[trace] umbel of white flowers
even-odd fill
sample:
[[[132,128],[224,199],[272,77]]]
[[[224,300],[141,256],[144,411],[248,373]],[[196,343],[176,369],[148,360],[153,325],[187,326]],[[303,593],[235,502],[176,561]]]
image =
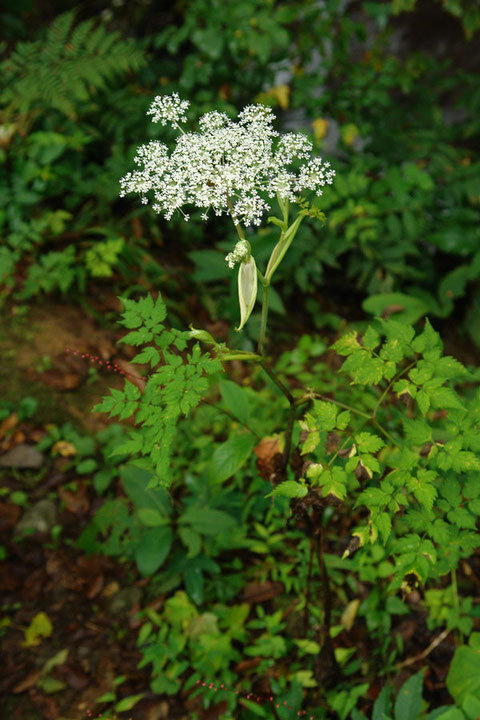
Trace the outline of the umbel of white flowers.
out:
[[[148,203],[147,193],[153,190],[153,209],[169,220],[177,208],[189,221],[189,215],[182,212],[183,205],[191,205],[205,210],[201,217],[207,221],[210,208],[218,216],[228,212],[237,226],[241,221],[245,226],[260,225],[263,215],[270,207],[261,193],[272,199],[278,195],[281,199],[295,202],[297,193],[308,188],[321,196],[323,185],[332,183],[335,171],[318,157],[311,158],[312,144],[303,134],[287,133],[281,136],[271,127],[275,116],[269,107],[261,105],[249,105],[239,113],[237,122],[232,121],[226,114],[215,111],[204,114],[199,120],[199,131],[185,133],[178,124],[185,121],[189,102],[180,99],[176,92],[169,96],[157,96],[147,113],[153,116],[153,121],[171,125],[182,132],[171,154],[165,144],[155,140],[139,147],[134,160],[140,167],[121,179],[121,197],[130,192],[140,193],[144,204]],[[296,173],[287,168],[295,158],[305,161]],[[238,258],[229,258],[231,268],[244,254],[238,253]]]

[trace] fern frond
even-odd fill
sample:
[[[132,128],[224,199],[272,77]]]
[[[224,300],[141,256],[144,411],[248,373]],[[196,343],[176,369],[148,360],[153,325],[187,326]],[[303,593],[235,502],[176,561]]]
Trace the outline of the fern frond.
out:
[[[0,73],[4,79],[3,89],[0,93],[0,103],[11,112],[27,113],[40,107],[53,108],[72,118],[76,117],[76,106],[87,101],[96,92],[103,89],[118,75],[139,69],[146,61],[143,50],[135,40],[122,38],[117,31],[110,32],[102,25],[96,26],[91,18],[74,27],[75,11],[70,10],[57,17],[48,30],[44,40],[18,43],[10,56],[0,64]]]

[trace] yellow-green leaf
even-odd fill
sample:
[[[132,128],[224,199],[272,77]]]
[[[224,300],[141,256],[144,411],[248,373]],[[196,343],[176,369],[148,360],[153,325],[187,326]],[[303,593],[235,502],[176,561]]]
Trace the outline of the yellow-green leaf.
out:
[[[21,646],[26,647],[31,647],[39,645],[42,639],[45,638],[50,637],[53,631],[53,627],[51,622],[47,615],[43,612],[39,612],[32,620],[28,628],[24,631],[25,639]]]

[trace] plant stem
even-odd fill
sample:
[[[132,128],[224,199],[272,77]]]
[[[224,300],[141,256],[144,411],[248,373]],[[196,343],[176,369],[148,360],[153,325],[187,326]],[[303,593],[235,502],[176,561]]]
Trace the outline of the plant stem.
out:
[[[258,341],[257,350],[258,354],[263,355],[263,349],[266,331],[268,313],[268,309],[269,293],[270,287],[263,282],[262,289],[263,287],[262,306],[261,320],[260,331]]]
[[[288,418],[287,423],[287,427],[285,437],[285,445],[283,455],[283,471],[285,474],[288,465],[291,449],[291,444],[293,428],[295,407],[292,403],[290,405]]]
[[[316,671],[315,675],[317,682],[321,682],[327,687],[331,687],[336,684],[341,676],[341,671],[335,656],[333,644],[330,631],[331,625],[332,598],[330,585],[324,557],[324,542],[322,522],[322,518],[320,518],[320,523],[315,532],[315,544],[317,557],[323,588],[323,606],[324,610],[323,635],[323,644],[320,653],[316,659]],[[317,642],[320,638],[320,633],[317,633]]]
[[[285,435],[285,443],[283,455],[283,460],[282,464],[283,468],[283,474],[285,475],[290,457],[291,445],[295,408],[295,401],[290,391],[281,381],[273,370],[266,363],[263,358],[259,362],[260,365],[267,374],[282,392],[288,400],[290,406]]]
[[[244,230],[243,229],[239,222],[237,223],[234,222],[235,227],[238,235],[241,240],[245,240],[246,239]],[[233,206],[229,196],[228,198],[227,196],[227,203],[230,213],[233,222]]]
[[[382,434],[389,439],[391,443],[398,447],[398,443],[397,442],[383,427],[373,416],[371,419],[373,423]]]
[[[282,392],[285,396],[291,405],[294,405],[295,403],[294,399],[290,391],[281,381],[273,370],[268,366],[263,358],[258,361],[262,368]]]
[[[311,588],[311,583],[313,564],[313,552],[315,544],[314,538],[310,534],[310,542],[309,557],[307,579],[307,584],[305,594],[305,606],[303,616],[304,636],[307,637],[308,626],[309,616],[309,607]],[[304,513],[306,514],[306,518],[310,523],[308,513]]]
[[[395,376],[387,386],[387,387],[379,399],[374,409],[372,414],[372,418],[375,418],[378,407],[380,406],[387,394],[395,382],[403,375],[415,365],[417,364],[417,360],[415,360],[399,373],[395,375]]]

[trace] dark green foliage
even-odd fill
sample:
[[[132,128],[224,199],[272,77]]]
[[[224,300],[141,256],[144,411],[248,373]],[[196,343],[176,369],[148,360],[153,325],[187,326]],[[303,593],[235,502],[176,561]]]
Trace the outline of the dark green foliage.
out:
[[[89,19],[74,26],[75,11],[71,10],[58,16],[49,28],[44,38],[31,42],[20,42],[6,60],[0,64],[3,86],[0,92],[0,103],[8,117],[12,117],[13,113],[26,113],[41,109],[53,109],[75,119],[81,104],[89,100],[93,92],[105,89],[111,80],[130,71],[137,71],[146,62],[144,54],[135,41],[123,38],[118,32],[113,32]]]

